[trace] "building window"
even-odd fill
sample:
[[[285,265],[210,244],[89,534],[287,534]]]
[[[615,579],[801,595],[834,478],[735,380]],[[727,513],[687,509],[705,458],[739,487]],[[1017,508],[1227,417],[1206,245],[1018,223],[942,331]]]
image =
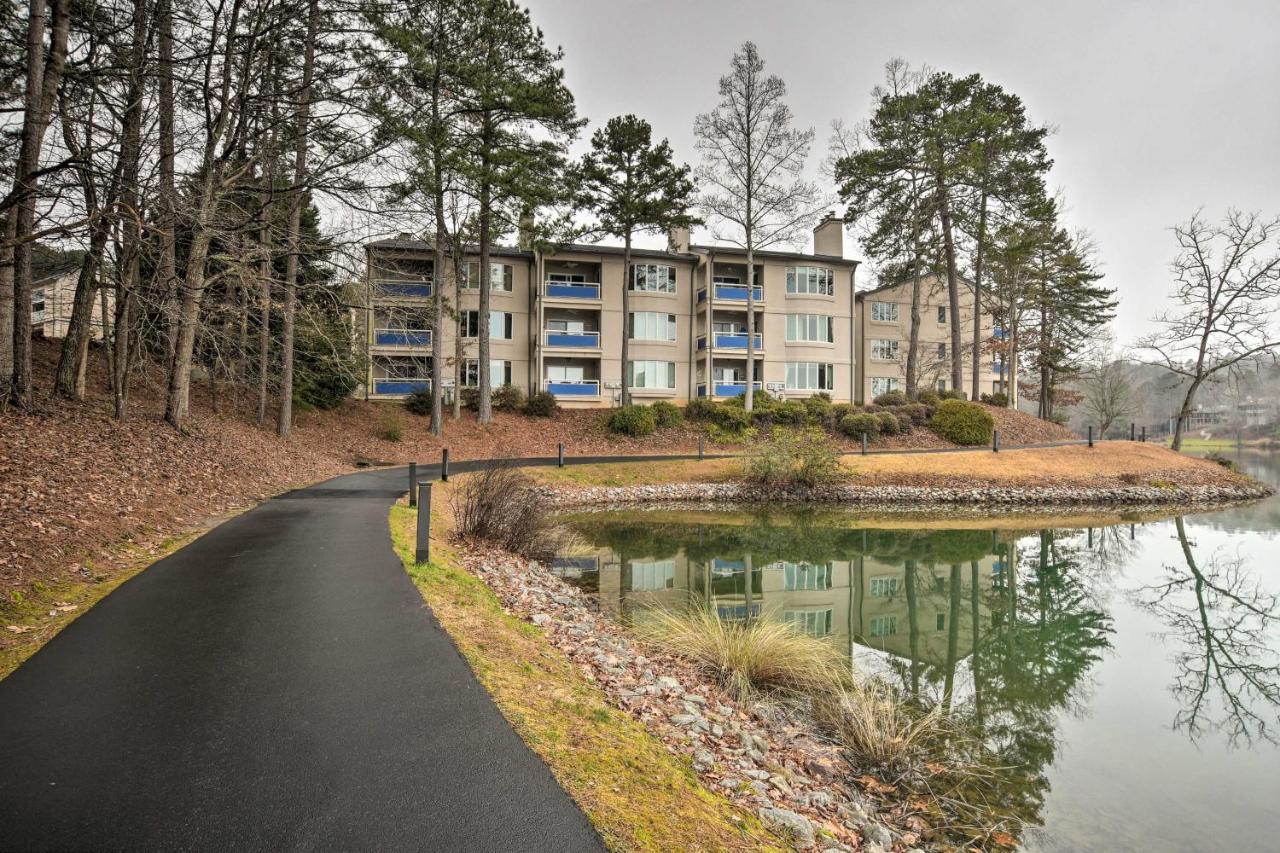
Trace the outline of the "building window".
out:
[[[512,383],[512,366],[510,361],[490,359],[490,386],[495,388]],[[479,359],[465,359],[463,364],[462,381],[463,387],[479,387]]]
[[[873,617],[869,623],[869,637],[886,637],[896,634],[896,615],[882,615]]]
[[[897,361],[899,357],[899,340],[872,339],[871,356],[873,359],[886,361]]]
[[[676,318],[674,314],[655,312],[632,312],[630,316],[630,338],[634,340],[665,341],[676,341]]]
[[[548,273],[548,280],[552,282],[577,284],[578,283],[586,283],[586,278],[584,274],[572,273]]]
[[[817,295],[830,296],[834,294],[834,273],[832,269],[808,266],[788,266],[786,270],[786,290],[787,294],[806,295]]]
[[[891,597],[897,594],[899,583],[899,578],[892,576],[882,576],[878,577],[872,577],[869,582],[869,594],[873,597]]]
[[[783,622],[803,633],[816,637],[828,636],[832,629],[832,608],[826,608],[818,610],[783,610]]]
[[[431,377],[431,358],[414,356],[376,356],[374,362],[376,378],[395,379],[425,379]]]
[[[814,342],[833,343],[833,318],[829,316],[813,314],[787,314],[786,338],[787,342]]]
[[[549,364],[545,366],[546,379],[553,382],[583,382],[587,381],[585,366],[575,364]]]
[[[826,590],[831,588],[831,563],[820,564],[781,562],[784,575],[784,587],[785,591],[818,590]]]
[[[871,320],[874,322],[898,322],[899,318],[899,307],[898,303],[879,302],[873,301],[871,304]]]
[[[511,292],[513,287],[513,267],[507,264],[491,263],[490,281],[491,291]],[[473,261],[466,264],[466,273],[463,279],[459,284],[462,289],[480,289],[480,268],[479,263]]]
[[[666,293],[676,294],[676,271],[673,266],[658,264],[635,264],[633,268],[630,289],[634,291]]]
[[[490,329],[489,333],[491,339],[509,340],[513,339],[513,315],[509,312],[494,312],[490,311]],[[479,338],[480,320],[480,312],[476,310],[464,310],[461,314],[461,336],[465,339]]]
[[[897,378],[883,377],[875,377],[871,379],[871,393],[873,398],[892,391],[898,390],[899,384]]]
[[[676,366],[674,362],[666,361],[629,361],[630,387],[638,389],[652,389],[671,390],[675,389]]]
[[[936,389],[939,394],[947,392],[947,379],[938,379],[936,383]]]
[[[943,343],[939,343],[937,346],[937,359],[944,362],[947,358],[947,344]]]
[[[786,367],[786,380],[785,387],[789,390],[829,391],[834,389],[834,370],[832,364],[809,362],[787,362]]]
[[[665,560],[663,561],[629,561],[630,575],[630,583],[629,590],[634,592],[663,590],[674,588],[675,560]]]
[[[942,613],[936,613],[936,630],[940,632],[944,630],[946,625],[946,614]]]
[[[940,324],[947,324],[947,307],[943,306],[937,306],[937,322]]]

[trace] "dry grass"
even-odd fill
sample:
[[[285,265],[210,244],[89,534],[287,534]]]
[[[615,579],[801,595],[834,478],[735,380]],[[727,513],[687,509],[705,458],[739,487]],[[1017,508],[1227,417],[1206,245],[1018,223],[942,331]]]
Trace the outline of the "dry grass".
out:
[[[927,760],[950,733],[947,717],[938,705],[924,712],[912,709],[889,685],[878,679],[859,679],[850,685],[840,685],[814,698],[812,709],[815,720],[822,729],[841,744],[864,767],[899,772]]]
[[[511,725],[550,768],[562,786],[587,814],[611,850],[778,850],[785,846],[760,824],[759,820],[703,786],[687,762],[674,756],[638,722],[610,705],[603,691],[584,677],[565,655],[550,645],[538,629],[504,612],[497,597],[483,582],[462,568],[457,553],[449,544],[451,521],[447,512],[433,513],[432,563],[420,566],[412,562],[414,512],[401,504],[392,510],[390,521],[393,542],[417,588]]]
[[[833,644],[800,632],[790,625],[770,619],[740,621],[723,619],[713,608],[696,606],[683,612],[655,609],[637,624],[636,630],[646,641],[665,651],[685,658],[715,677],[726,690],[741,700],[755,692],[769,692],[798,696],[812,695],[848,681],[849,666]]]

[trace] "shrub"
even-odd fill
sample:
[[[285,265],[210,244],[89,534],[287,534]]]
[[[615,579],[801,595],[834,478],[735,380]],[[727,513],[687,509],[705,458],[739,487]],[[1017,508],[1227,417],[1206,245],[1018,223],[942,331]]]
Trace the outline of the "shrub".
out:
[[[857,405],[849,403],[841,403],[832,405],[832,412],[831,416],[833,424],[837,426],[846,416],[859,413],[861,410]]]
[[[933,411],[930,407],[920,403],[910,403],[900,409],[899,414],[906,415],[914,425],[923,425],[932,417]]]
[[[913,417],[908,413],[900,410],[892,413],[897,421],[897,432],[904,435],[912,433],[914,424]]]
[[[456,536],[483,540],[495,546],[532,559],[546,560],[561,551],[566,539],[566,533],[552,522],[546,500],[533,480],[517,469],[501,463],[491,463],[479,471],[461,478],[451,497]]]
[[[935,409],[941,401],[939,394],[930,388],[917,394],[917,402]]]
[[[1204,460],[1212,462],[1230,471],[1237,471],[1238,467],[1234,461],[1228,457],[1217,451],[1213,451],[1205,455]]]
[[[875,415],[878,422],[881,433],[885,435],[896,435],[899,431],[899,422],[896,414],[888,411],[882,411]]]
[[[715,407],[710,418],[711,422],[722,429],[731,432],[740,431],[751,425],[751,415],[742,408],[730,405],[720,404]]]
[[[380,431],[380,437],[389,442],[400,442],[402,439],[402,427],[399,419],[395,412],[389,409],[383,413]]]
[[[431,414],[432,402],[432,396],[430,390],[419,390],[413,392],[404,399],[403,404],[405,409],[411,414],[423,416],[428,416]]]
[[[754,427],[761,428],[768,430],[772,427],[775,421],[775,411],[768,408],[757,408],[746,414],[748,415],[750,422]]]
[[[845,436],[858,437],[865,435],[869,441],[879,438],[880,424],[875,414],[869,413],[855,413],[844,416],[839,423],[839,429]]]
[[[886,770],[903,771],[935,755],[951,733],[941,704],[927,711],[917,710],[889,685],[878,679],[864,679],[849,687],[818,695],[812,705],[814,719],[818,726],[851,754],[863,766]]]
[[[907,401],[905,393],[899,390],[892,390],[875,397],[873,401],[876,405],[889,407],[905,405]]]
[[[637,627],[637,631],[652,644],[662,650],[683,658],[716,678],[723,687],[740,700],[747,700],[753,693],[768,691],[797,696],[819,693],[846,680],[847,663],[842,663],[835,644],[805,634],[790,624],[768,619],[741,621],[722,618],[715,608],[698,607],[683,613],[654,608]]]
[[[518,411],[523,406],[525,399],[523,390],[517,386],[510,384],[505,384],[491,392],[491,401],[493,409],[501,411]]]
[[[478,410],[479,406],[479,389],[476,387],[463,387],[460,392],[460,402],[463,408],[473,411]]]
[[[697,398],[689,401],[685,408],[684,413],[685,417],[691,420],[706,420],[712,417],[717,407],[713,400],[706,398]]]
[[[963,391],[957,388],[953,388],[945,391],[939,392],[939,397],[940,401],[945,400],[959,400],[963,401],[967,400],[967,397]]]
[[[998,407],[1008,407],[1008,398],[1007,394],[1000,392],[987,394],[985,393],[980,395],[981,402]]]
[[[657,420],[653,411],[644,405],[627,405],[613,410],[608,419],[607,424],[610,431],[617,434],[622,434],[634,437],[638,437],[652,434],[657,429]]]
[[[835,407],[832,403],[829,395],[824,392],[814,395],[803,401],[810,423],[828,427],[835,421],[833,415]]]
[[[791,400],[779,404],[773,411],[775,421],[782,424],[797,425],[804,425],[809,419],[809,410],[803,401]]]
[[[980,405],[965,401],[948,399],[940,404],[929,425],[937,435],[945,439],[960,445],[972,446],[986,443],[991,440],[994,427],[994,421],[990,413]]]
[[[555,396],[550,391],[540,390],[530,394],[524,404],[523,410],[526,415],[538,417],[549,417],[553,415],[560,409]]]
[[[655,419],[658,428],[668,428],[680,425],[684,419],[679,407],[667,401],[656,401],[649,407]]]
[[[838,455],[828,441],[826,435],[817,429],[793,430],[774,428],[765,441],[758,443],[747,458],[744,467],[744,478],[749,482],[766,487],[801,487],[810,488],[838,481],[843,475]]]

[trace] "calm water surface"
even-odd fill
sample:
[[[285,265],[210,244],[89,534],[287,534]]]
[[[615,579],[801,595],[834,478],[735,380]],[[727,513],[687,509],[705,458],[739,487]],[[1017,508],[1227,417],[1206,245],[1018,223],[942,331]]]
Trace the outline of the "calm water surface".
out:
[[[703,600],[731,619],[766,613],[847,646],[856,666],[883,674],[925,703],[940,703],[978,723],[1003,761],[1025,768],[1024,781],[1007,799],[1030,823],[1025,845],[1039,851],[1280,850],[1280,498],[1239,507],[1169,519],[1064,519],[1053,526],[997,519],[965,521],[866,520],[852,514],[810,511],[758,514],[692,511],[600,513],[572,517],[585,547],[559,561],[562,574],[598,594],[602,608],[638,620],[653,606],[679,608]],[[1280,456],[1245,452],[1236,461],[1257,478],[1280,485]]]

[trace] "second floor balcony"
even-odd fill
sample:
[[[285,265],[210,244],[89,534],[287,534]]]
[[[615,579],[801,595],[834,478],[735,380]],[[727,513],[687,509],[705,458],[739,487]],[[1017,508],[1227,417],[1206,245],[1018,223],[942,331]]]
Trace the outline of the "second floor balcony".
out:
[[[546,329],[544,333],[544,344],[550,348],[567,349],[598,350],[600,346],[600,333],[596,331]]]
[[[432,331],[427,329],[378,328],[374,330],[373,342],[376,346],[417,348],[431,346]]]
[[[431,381],[428,377],[406,377],[404,378],[373,378],[373,394],[378,395],[408,395],[420,391],[430,391]]]
[[[601,285],[595,282],[563,281],[552,280],[544,283],[543,293],[546,298],[553,299],[580,301],[599,301],[601,297]]]
[[[748,343],[748,336],[746,332],[714,332],[711,336],[710,345],[716,350],[723,350],[738,351],[745,354]],[[753,345],[755,352],[763,352],[763,339],[761,333],[755,333]],[[706,349],[708,345],[708,335],[699,335],[697,342],[697,348],[701,351]]]
[[[576,398],[596,398],[600,396],[600,382],[596,380],[590,380],[546,379],[544,383],[544,388],[557,397]]]
[[[735,302],[746,303],[748,296],[748,289],[746,285],[726,283],[713,283],[713,295],[716,302]],[[764,300],[763,286],[757,285],[753,289],[753,300],[756,305],[762,304]],[[707,291],[705,287],[698,291],[697,299],[700,303],[707,300]]]
[[[397,279],[384,278],[374,280],[374,294],[376,298],[388,298],[392,299],[409,298],[428,298],[432,296],[433,290],[432,282],[428,279]]]

